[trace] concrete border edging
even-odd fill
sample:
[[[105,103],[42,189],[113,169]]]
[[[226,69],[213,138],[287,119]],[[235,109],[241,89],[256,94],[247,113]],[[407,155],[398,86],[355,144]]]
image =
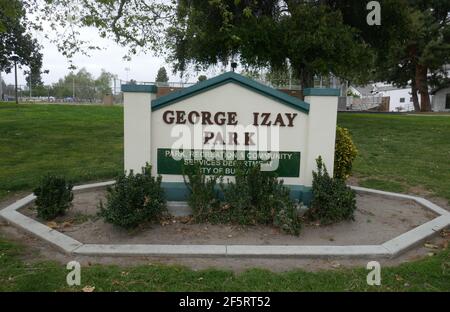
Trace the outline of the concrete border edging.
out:
[[[147,256],[180,256],[203,257],[395,257],[421,242],[450,225],[450,212],[423,198],[415,196],[382,191],[359,187],[351,186],[353,190],[363,193],[369,193],[392,197],[412,200],[437,214],[437,217],[380,245],[347,245],[343,246],[329,245],[203,245],[132,244],[85,244],[20,213],[17,210],[33,202],[37,198],[31,194],[0,210],[0,216],[12,224],[50,243],[66,253],[78,255],[103,256],[130,256],[134,255]],[[72,190],[77,191],[109,186],[113,185],[115,181],[104,182],[75,186]]]

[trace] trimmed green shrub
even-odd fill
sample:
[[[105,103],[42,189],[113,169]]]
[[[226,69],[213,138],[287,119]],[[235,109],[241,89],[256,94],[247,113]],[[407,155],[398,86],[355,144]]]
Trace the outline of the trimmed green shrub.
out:
[[[73,185],[67,181],[64,177],[52,175],[48,174],[42,178],[40,185],[34,189],[34,194],[36,197],[35,203],[38,217],[48,221],[62,215],[70,208],[73,197],[72,189]]]
[[[348,187],[343,179],[335,178],[330,177],[324,164],[323,164],[321,156],[316,160],[318,171],[313,173],[312,199],[311,206],[307,213],[307,217],[312,220],[318,220],[322,224],[330,224],[345,220],[354,220],[354,212],[356,209],[356,205],[355,192]]]
[[[353,142],[348,130],[348,129],[337,126],[336,131],[335,151],[334,170],[334,178],[346,179],[351,174],[353,161],[356,157],[358,153],[357,149]]]
[[[183,178],[186,185],[190,192],[188,199],[188,204],[191,208],[193,212],[193,217],[196,222],[205,222],[213,214],[213,211],[219,209],[220,203],[218,193],[216,189],[218,177],[216,176],[212,176],[208,178],[203,174],[200,164],[196,163],[191,166],[183,166]]]
[[[107,188],[106,205],[100,202],[99,206],[100,210],[100,214],[106,222],[128,229],[132,229],[145,222],[159,220],[166,212],[166,204],[164,196],[164,192],[161,186],[162,176],[156,178],[151,175],[151,166],[148,165],[142,169],[142,173],[134,174],[132,170],[128,175],[121,174],[114,185]]]
[[[222,224],[231,223],[245,225],[253,225],[262,224],[275,226],[290,234],[298,235],[300,230],[300,220],[297,214],[296,203],[289,198],[290,189],[283,185],[283,182],[278,180],[274,173],[261,171],[259,165],[248,169],[243,162],[238,161],[235,170],[235,182],[223,183],[223,177],[214,176],[207,179],[198,166],[194,167],[185,181],[191,191],[188,202],[194,212],[193,216],[195,222],[210,222],[214,224]],[[221,195],[217,190],[217,185],[221,186]],[[220,195],[224,196],[220,200]]]

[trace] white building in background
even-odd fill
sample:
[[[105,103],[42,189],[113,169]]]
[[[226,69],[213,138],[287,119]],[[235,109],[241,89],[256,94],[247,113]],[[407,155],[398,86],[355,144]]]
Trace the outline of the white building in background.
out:
[[[385,97],[389,97],[389,112],[405,112],[414,110],[413,100],[412,95],[411,88],[401,88],[395,87],[391,85],[382,83],[375,83],[370,85],[362,86],[350,86],[348,90],[354,95],[361,98],[367,100],[366,102],[378,102],[373,99]],[[419,97],[419,104],[420,102],[420,95]]]
[[[447,84],[433,90],[431,93],[433,95],[431,103],[432,109],[433,111],[438,112],[450,112],[450,83],[447,83]],[[446,77],[449,78],[450,76],[450,64],[446,64],[443,68]]]
[[[432,92],[433,96],[431,106],[432,104],[432,110],[436,112],[450,112],[450,86],[446,87],[444,87],[437,89]]]
[[[394,112],[403,112],[414,111],[413,97],[412,96],[411,88],[399,88],[392,86],[381,86],[377,88],[378,94],[381,96],[390,98],[389,103],[389,111]],[[420,103],[420,94],[419,96],[419,105]]]

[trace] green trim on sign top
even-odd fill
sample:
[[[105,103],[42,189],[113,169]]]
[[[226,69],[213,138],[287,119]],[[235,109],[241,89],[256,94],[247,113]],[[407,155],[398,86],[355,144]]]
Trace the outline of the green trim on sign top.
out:
[[[304,96],[340,96],[340,89],[330,88],[305,88],[304,91]]]
[[[270,98],[295,109],[307,114],[309,113],[309,104],[299,99],[277,90],[264,85],[255,81],[233,72],[228,72],[218,76],[196,84],[190,87],[166,95],[152,101],[151,107],[153,111],[157,110],[180,101],[231,82]]]
[[[125,85],[121,85],[121,91],[123,92],[127,92],[146,93],[157,93],[157,89],[158,90],[156,85],[145,85],[127,84],[123,84]]]

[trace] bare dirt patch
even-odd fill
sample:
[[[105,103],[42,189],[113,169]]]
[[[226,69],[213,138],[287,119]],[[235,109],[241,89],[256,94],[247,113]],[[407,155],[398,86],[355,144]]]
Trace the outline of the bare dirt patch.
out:
[[[107,244],[227,244],[250,245],[357,245],[380,244],[434,218],[434,214],[413,201],[397,199],[370,194],[357,194],[357,210],[355,214],[355,220],[328,226],[320,226],[316,224],[305,224],[299,236],[288,235],[271,226],[254,226],[193,224],[186,222],[186,218],[175,218],[166,224],[148,224],[132,231],[127,231],[107,223],[97,216],[99,201],[105,199],[105,190],[96,190],[75,193],[73,205],[67,215],[47,224],[84,243]],[[23,213],[41,222],[46,223],[36,217],[36,212],[32,206],[22,209]]]

